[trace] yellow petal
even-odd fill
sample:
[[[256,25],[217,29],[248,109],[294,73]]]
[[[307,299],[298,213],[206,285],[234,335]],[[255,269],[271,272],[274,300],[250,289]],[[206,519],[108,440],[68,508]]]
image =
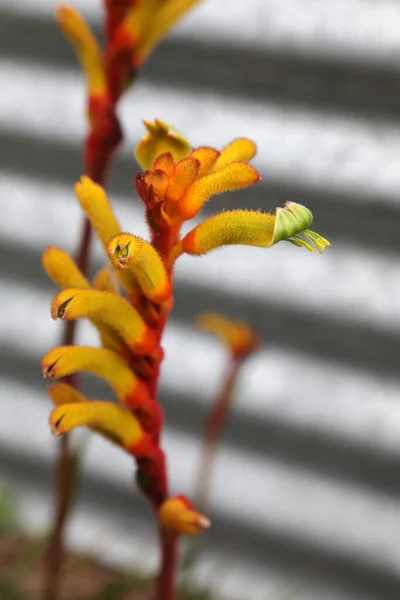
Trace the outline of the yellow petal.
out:
[[[144,458],[151,455],[154,446],[150,437],[143,431],[139,422],[133,414],[124,407],[109,402],[97,401],[91,401],[83,403],[80,402],[60,405],[51,412],[49,422],[53,435],[58,436],[66,433],[78,427],[87,426],[101,433],[136,457]]]
[[[217,150],[213,148],[209,147],[199,147],[191,152],[190,157],[197,159],[200,163],[198,174],[199,178],[200,177],[206,174],[213,168],[219,157],[221,153]]]
[[[95,318],[110,326],[118,332],[132,351],[138,354],[148,354],[156,347],[157,341],[154,333],[144,322],[137,310],[125,299],[115,294],[93,290],[81,290],[72,288],[60,292],[53,300],[51,306],[51,314],[53,319],[73,320],[79,318]]]
[[[169,201],[174,202],[181,198],[188,186],[192,184],[198,174],[200,163],[196,158],[190,156],[183,159],[176,164],[174,173],[171,177],[169,183],[166,195]]]
[[[246,138],[236,138],[222,150],[220,155],[214,166],[213,170],[217,170],[230,163],[238,161],[248,163],[254,156],[256,154],[257,148],[254,142]]]
[[[127,233],[121,233],[111,239],[108,244],[108,252],[114,265],[118,269],[132,269],[140,285],[143,292],[147,298],[156,303],[160,303],[165,301],[170,297],[171,289],[171,283],[161,257],[152,245],[140,238]]]
[[[149,402],[149,394],[146,385],[139,379],[135,375],[122,358],[114,352],[104,348],[98,348],[74,346],[61,346],[52,349],[42,358],[42,370],[43,376],[49,379],[58,379],[82,371],[90,372],[106,380],[114,390],[121,402],[133,409],[141,407]]]
[[[90,95],[97,96],[106,94],[106,82],[105,73],[101,51],[96,39],[91,30],[79,12],[69,6],[63,5],[57,8],[56,15],[57,21],[61,29],[73,47],[79,59],[86,78],[87,85]]]
[[[82,176],[80,181],[76,183],[74,187],[75,193],[80,204],[102,244],[107,253],[107,244],[110,239],[121,231],[119,223],[115,216],[104,189],[86,176]],[[129,294],[135,295],[136,290],[136,284],[131,273],[120,272],[119,277],[122,284]]]
[[[218,170],[196,180],[188,189],[185,194],[178,202],[178,210],[182,218],[186,220],[190,219],[196,216],[206,203],[210,197],[228,191],[246,188],[256,183],[260,178],[258,172],[251,166],[241,162],[233,162]]]
[[[193,535],[202,532],[210,527],[211,523],[209,519],[203,515],[193,510],[188,500],[182,496],[169,498],[163,502],[158,511],[158,518],[159,522],[165,529],[185,534]]]
[[[168,32],[182,17],[188,10],[201,1],[199,0],[169,0],[162,3],[160,7],[155,14],[148,32],[142,39],[137,52],[137,57],[139,62],[143,62]]]
[[[198,326],[202,329],[215,335],[220,338],[223,344],[225,344],[232,354],[236,357],[243,357],[247,355],[258,346],[259,342],[258,336],[255,333],[247,324],[241,321],[232,320],[222,315],[210,313],[205,313],[198,316],[196,320]]]
[[[155,159],[165,153],[169,152],[175,161],[182,159],[189,154],[191,148],[189,142],[180,134],[161,120],[156,119],[154,123],[147,121],[143,121],[148,133],[142,138],[135,151],[135,156],[137,161],[143,170],[152,170]]]
[[[183,252],[194,255],[205,254],[221,246],[238,244],[264,247],[268,247],[284,239],[298,246],[303,246],[310,251],[314,251],[312,244],[321,252],[325,247],[330,245],[326,239],[307,229],[312,220],[312,213],[304,206],[288,202],[284,208],[277,208],[275,214],[238,210],[219,214],[203,222],[186,235],[184,239],[172,249],[169,259],[171,263]],[[298,237],[299,232],[303,234],[305,239]]]
[[[86,289],[90,289],[90,283],[82,274],[75,262],[67,252],[53,246],[48,246],[42,256],[42,264],[45,271],[48,276],[56,285],[62,289],[70,287]]]
[[[57,383],[50,385],[47,390],[50,397],[52,401],[55,406],[60,406],[66,404],[75,403],[79,403],[90,402],[87,398],[73,386],[65,382],[57,382]]]

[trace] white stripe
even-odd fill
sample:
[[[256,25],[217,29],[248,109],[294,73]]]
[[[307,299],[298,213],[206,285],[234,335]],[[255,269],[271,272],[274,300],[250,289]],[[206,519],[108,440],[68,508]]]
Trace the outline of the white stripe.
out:
[[[361,60],[397,65],[400,54],[400,43],[398,33],[400,26],[400,8],[397,0],[334,0],[279,0],[248,0],[245,4],[240,0],[231,0],[226,11],[226,0],[205,1],[185,16],[172,35],[206,42],[210,39],[230,44],[279,48],[292,48],[296,51],[323,57],[350,57]],[[59,0],[2,0],[2,10],[52,18]],[[100,21],[103,14],[101,4],[89,0],[76,0],[74,5],[92,20]]]
[[[261,350],[244,368],[236,395],[236,411],[289,426],[302,431],[323,431],[326,436],[338,442],[343,438],[367,448],[374,447],[378,450],[394,456],[400,456],[400,410],[398,382],[363,372],[333,365],[328,361],[307,358],[299,353],[291,352],[284,353],[273,346]],[[162,370],[161,384],[165,391],[187,395],[188,402],[197,401],[211,405],[227,362],[222,349],[212,338],[171,321],[167,328],[164,340],[166,355]],[[0,314],[0,342],[38,360],[38,378],[40,374],[39,356],[43,355],[52,347],[60,343],[60,325],[52,322],[49,313],[49,298],[46,293],[34,291],[3,279],[0,286],[0,306],[4,307]],[[96,333],[84,320],[78,331],[78,344],[98,345]]]
[[[151,85],[140,79],[133,92],[125,97],[121,107],[122,120],[126,135],[125,153],[132,156],[133,148],[144,133],[141,118],[152,119],[156,116],[174,124],[189,137],[194,146],[207,144],[221,147],[233,138],[241,135],[250,137],[258,143],[259,153],[255,163],[266,180],[272,178],[289,183],[364,195],[365,200],[376,200],[376,195],[397,203],[400,175],[396,158],[400,153],[400,128],[394,124],[385,124],[302,109],[284,108],[269,102],[245,102],[204,91],[189,92],[183,89]],[[16,131],[41,137],[63,140],[74,145],[81,144],[84,133],[83,84],[78,74],[7,60],[0,60],[0,77],[8,91],[6,96],[0,96],[0,127],[8,131]]]
[[[295,535],[325,547],[333,547],[346,555],[368,560],[395,572],[400,566],[400,511],[397,500],[371,491],[366,495],[364,489],[349,484],[345,486],[300,469],[290,467],[265,457],[258,458],[223,445],[219,451],[215,473],[212,498],[214,507],[220,513],[263,530]],[[23,454],[33,454],[41,460],[48,460],[56,447],[49,436],[47,421],[49,408],[41,396],[24,387],[5,381],[2,387],[4,403],[10,409],[2,416],[3,442]],[[191,495],[199,451],[199,442],[191,437],[175,432],[171,433],[166,427],[163,443],[169,460],[171,492]],[[129,458],[94,435],[85,455],[84,472],[99,476],[112,485],[118,485],[130,490],[132,483],[132,466]],[[21,432],[21,416],[25,425]]]
[[[239,247],[230,247],[201,258],[181,257],[177,263],[176,280],[178,285],[188,284],[212,290],[223,290],[233,297],[244,300],[252,299],[258,302],[275,302],[307,314],[312,313],[329,319],[362,324],[390,331],[400,331],[400,304],[396,301],[400,294],[400,266],[397,256],[391,253],[377,253],[334,241],[322,256],[282,243],[270,249]],[[28,250],[32,246],[37,252],[50,243],[74,252],[81,221],[79,207],[72,188],[50,184],[19,176],[12,176],[0,171],[0,197],[6,199],[2,208],[0,234],[14,244],[18,233],[19,243]],[[147,237],[142,208],[132,191],[132,198],[110,198],[123,228],[143,237]],[[97,247],[96,256],[101,260],[104,255]]]

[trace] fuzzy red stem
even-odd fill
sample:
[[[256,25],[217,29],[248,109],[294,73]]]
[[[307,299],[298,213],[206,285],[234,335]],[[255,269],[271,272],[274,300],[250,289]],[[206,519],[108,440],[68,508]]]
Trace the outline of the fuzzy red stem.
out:
[[[178,545],[179,535],[173,532],[170,532],[160,528],[159,534],[162,559],[161,560],[161,566],[156,586],[156,600],[174,600],[175,594],[175,582],[178,559]]]

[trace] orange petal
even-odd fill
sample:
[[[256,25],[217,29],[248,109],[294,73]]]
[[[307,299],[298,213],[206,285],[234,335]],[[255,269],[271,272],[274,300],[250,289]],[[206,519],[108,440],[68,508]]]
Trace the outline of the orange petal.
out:
[[[171,153],[169,152],[165,152],[157,157],[154,162],[153,167],[155,171],[160,170],[165,173],[168,178],[172,176],[174,172],[175,168],[175,163]]]
[[[91,95],[98,96],[106,94],[106,83],[105,72],[103,63],[102,54],[96,39],[91,30],[79,12],[69,6],[62,5],[57,8],[56,13],[56,19],[61,29],[73,47],[79,59],[85,74],[88,90]]]
[[[199,147],[191,152],[190,156],[198,160],[200,164],[198,175],[200,177],[206,174],[213,168],[221,153],[217,150],[213,148],[209,147]]]
[[[222,150],[220,155],[214,166],[213,170],[217,170],[230,163],[238,161],[248,163],[253,158],[257,151],[257,147],[255,143],[249,139],[245,138],[236,138]]]
[[[56,285],[62,289],[70,287],[88,289],[91,287],[89,282],[82,274],[75,262],[67,252],[53,246],[48,246],[42,256],[42,264],[45,271],[48,276]]]
[[[169,498],[163,502],[158,511],[158,518],[160,525],[166,529],[185,534],[193,535],[202,532],[210,527],[211,523],[209,519],[203,515],[193,510],[187,498],[183,496]]]
[[[190,156],[180,161],[176,164],[174,173],[170,179],[167,191],[167,199],[172,202],[179,200],[189,186],[193,183],[197,176],[200,165],[199,161],[195,158]]]
[[[234,162],[227,165],[221,169],[196,180],[188,189],[185,194],[178,202],[178,210],[182,218],[186,220],[190,219],[196,216],[210,198],[215,195],[228,191],[246,188],[256,183],[260,178],[258,172],[251,166],[241,162]]]
[[[99,401],[91,401],[83,403],[80,402],[60,405],[51,412],[49,422],[53,435],[57,436],[62,435],[78,427],[87,426],[104,435],[111,441],[122,447],[136,457],[143,458],[151,455],[154,447],[150,437],[144,432],[139,422],[131,412],[124,407],[109,402]]]
[[[259,345],[259,338],[251,328],[245,323],[241,321],[232,320],[222,315],[210,313],[205,313],[198,316],[196,320],[198,326],[202,329],[215,335],[221,339],[221,340],[235,357],[243,357],[247,355]]]
[[[149,354],[156,346],[157,342],[154,332],[147,327],[137,310],[125,299],[113,293],[91,290],[72,289],[61,291],[53,300],[51,306],[51,314],[53,319],[61,318],[65,320],[72,320],[85,317],[98,319],[118,332],[132,351],[138,354]]]
[[[143,121],[148,133],[142,138],[135,151],[135,156],[137,161],[143,170],[150,170],[154,168],[162,168],[154,163],[156,158],[165,153],[171,153],[172,157],[175,161],[183,158],[189,154],[190,150],[190,144],[183,136],[161,120],[156,119],[154,123],[147,121]]]
[[[152,245],[140,238],[127,233],[121,233],[114,237],[109,241],[107,249],[110,257],[114,265],[117,269],[132,269],[143,292],[151,301],[158,303],[164,302],[169,298],[171,291],[171,283],[161,257]]]
[[[168,2],[164,2],[160,4],[160,8],[156,11],[154,15],[147,33],[142,39],[137,52],[138,61],[143,62],[169,31],[182,17],[188,10],[201,1],[199,0],[168,0]]]
[[[152,186],[154,194],[159,198],[164,198],[166,191],[168,187],[168,178],[165,172],[161,169],[157,169],[153,171],[147,171],[144,176],[144,180],[147,186]],[[171,156],[172,161],[172,157],[168,152],[167,155]]]
[[[141,406],[149,401],[149,394],[146,385],[139,379],[135,375],[122,358],[116,353],[104,348],[98,348],[74,346],[62,346],[51,349],[42,359],[42,370],[43,376],[49,379],[58,379],[82,371],[90,372],[106,380],[113,389],[122,403],[126,404],[131,408]]]

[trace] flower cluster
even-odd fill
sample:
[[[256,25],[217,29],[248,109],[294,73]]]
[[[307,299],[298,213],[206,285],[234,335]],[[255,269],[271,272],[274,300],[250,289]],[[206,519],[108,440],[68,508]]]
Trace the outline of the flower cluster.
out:
[[[115,392],[120,404],[88,399],[66,382],[55,383],[50,388],[50,395],[56,407],[50,415],[51,429],[56,436],[81,426],[87,426],[119,446],[136,459],[138,485],[156,509],[160,523],[164,528],[187,534],[198,533],[209,526],[208,519],[194,510],[186,497],[169,497],[165,458],[160,441],[163,422],[162,410],[157,400],[157,386],[163,353],[161,341],[168,314],[173,306],[173,264],[182,253],[201,255],[225,245],[242,244],[267,247],[284,240],[313,251],[312,242],[320,252],[330,242],[308,229],[312,219],[310,211],[301,205],[288,203],[273,214],[238,210],[220,214],[203,221],[182,238],[180,232],[183,224],[197,216],[208,200],[218,193],[249,187],[259,180],[259,173],[249,163],[256,151],[254,143],[247,139],[236,139],[221,151],[209,147],[191,148],[187,140],[160,120],[145,123],[148,132],[136,148],[136,157],[144,172],[136,176],[136,189],[144,205],[150,233],[149,241],[122,231],[103,188],[84,175],[74,188],[79,202],[103,246],[110,263],[101,270],[91,283],[85,278],[69,255],[61,249],[48,247],[42,256],[45,272],[61,290],[51,301],[52,319],[73,320],[86,317],[98,331],[101,347],[62,346],[52,349],[44,357],[42,363],[43,375],[50,379],[59,379],[83,370],[104,378]],[[233,327],[214,315],[202,319],[202,325],[220,335],[236,355],[244,356],[254,348],[257,339],[245,326]]]

